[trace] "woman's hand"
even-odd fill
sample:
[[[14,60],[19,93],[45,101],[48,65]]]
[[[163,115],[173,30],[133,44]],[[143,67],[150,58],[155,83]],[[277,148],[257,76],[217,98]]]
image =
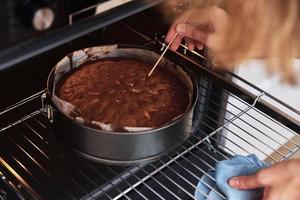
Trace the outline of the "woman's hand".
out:
[[[177,32],[179,34],[170,47],[170,49],[174,51],[177,50],[183,38],[184,38],[187,43],[189,49],[193,50],[196,48],[200,50],[203,49],[203,45],[208,46],[212,51],[217,48],[220,41],[224,35],[226,26],[228,19],[227,13],[223,10],[215,6],[205,8],[201,9],[196,9],[188,10],[175,20],[168,33],[165,40],[168,44],[172,39]],[[185,23],[184,21],[186,16],[189,16]]]
[[[235,177],[229,180],[229,184],[234,188],[244,190],[259,188],[264,188],[263,200],[300,200],[300,173],[299,175],[300,167],[300,160],[287,160],[289,161],[284,161],[267,168],[261,170],[257,173],[251,176],[247,176]]]

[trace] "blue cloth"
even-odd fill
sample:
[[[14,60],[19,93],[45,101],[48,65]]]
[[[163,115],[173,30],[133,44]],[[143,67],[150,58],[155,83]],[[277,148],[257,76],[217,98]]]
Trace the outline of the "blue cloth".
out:
[[[205,199],[214,200],[224,200],[221,195],[223,195],[224,196],[220,190],[219,190],[215,181],[215,172],[213,171],[209,171],[208,173],[201,178],[196,188],[195,195],[195,199],[200,200],[207,200]],[[215,192],[216,191],[218,192]]]
[[[195,198],[198,200],[222,200],[225,196],[229,200],[255,200],[262,196],[263,189],[245,190],[237,190],[231,187],[228,183],[229,179],[233,177],[238,176],[250,175],[256,173],[260,169],[266,167],[266,164],[259,160],[254,154],[247,156],[235,156],[228,160],[221,161],[217,162],[216,166],[215,171],[210,171],[200,179],[195,192]]]

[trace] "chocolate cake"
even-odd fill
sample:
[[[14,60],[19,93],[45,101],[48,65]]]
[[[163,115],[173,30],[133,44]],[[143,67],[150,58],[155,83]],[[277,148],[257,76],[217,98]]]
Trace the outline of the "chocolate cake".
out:
[[[77,109],[77,115],[81,117],[90,125],[92,121],[101,122],[107,124],[111,124],[119,130],[123,130],[124,127],[151,127],[155,128],[160,127],[169,122],[176,117],[185,112],[188,106],[190,101],[187,87],[178,77],[164,68],[158,68],[151,77],[147,77],[152,65],[138,61],[126,59],[104,59],[80,67],[71,73],[62,78],[56,91],[58,97],[74,105]]]

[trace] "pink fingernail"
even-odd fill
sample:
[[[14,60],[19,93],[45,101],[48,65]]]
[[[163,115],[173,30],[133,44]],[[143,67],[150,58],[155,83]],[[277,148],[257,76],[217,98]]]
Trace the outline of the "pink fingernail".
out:
[[[240,182],[238,178],[232,178],[231,180],[230,178],[229,184],[233,187],[238,187]]]

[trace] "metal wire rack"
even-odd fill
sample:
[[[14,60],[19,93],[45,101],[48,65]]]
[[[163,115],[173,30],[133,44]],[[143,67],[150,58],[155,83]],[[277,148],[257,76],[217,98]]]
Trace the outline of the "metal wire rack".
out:
[[[58,142],[51,131],[49,123],[43,111],[40,107],[40,98],[44,91],[38,93],[11,107],[0,113],[0,119],[8,121],[0,130],[0,169],[2,179],[15,186],[18,192],[29,199],[53,199],[57,198],[70,199],[193,199],[196,186],[203,174],[207,174],[208,170],[213,170],[217,161],[227,159],[236,154],[249,154],[254,153],[268,163],[274,163],[288,158],[298,151],[300,138],[296,132],[256,108],[257,104],[266,93],[259,94],[252,103],[248,103],[238,96],[202,75],[199,84],[200,91],[195,120],[196,126],[188,139],[182,144],[156,162],[132,167],[121,167],[100,165],[83,160]],[[216,117],[223,113],[224,118],[221,122]],[[216,192],[219,196],[225,199],[224,194]],[[20,119],[14,119],[17,115]]]
[[[169,153],[153,163],[130,167],[122,167],[102,165],[87,161],[78,156],[55,138],[46,115],[42,108],[41,101],[42,91],[0,112],[0,176],[4,183],[10,186],[25,199],[82,199],[86,200],[97,199],[194,199],[195,188],[201,177],[205,174],[213,180],[215,179],[206,173],[210,170],[215,170],[214,165],[220,160],[228,159],[234,155],[246,155],[254,153],[262,160],[268,163],[275,163],[289,158],[300,149],[299,123],[268,106],[268,101],[272,100],[279,106],[287,108],[293,116],[300,117],[299,111],[294,110],[266,93],[233,74],[226,73],[250,87],[253,92],[249,93],[221,76],[212,72],[193,60],[193,57],[206,60],[200,53],[186,51],[188,47],[181,45],[182,49],[173,55],[174,59],[178,57],[187,62],[192,73],[197,77],[199,89],[199,96],[197,105],[195,110],[193,131],[188,139]],[[143,39],[145,45],[154,45],[158,48],[165,45],[158,38],[154,39],[152,34],[146,35],[127,25],[123,24],[132,34]],[[224,194],[215,191],[221,198],[226,199]],[[199,70],[194,74],[193,67]],[[204,183],[213,190],[208,184]]]
[[[201,123],[208,128],[209,132],[203,131],[203,128],[197,128],[191,136],[183,144],[178,147],[170,154],[165,156],[160,160],[154,163],[144,166],[138,166],[143,175],[135,175],[136,181],[125,189],[119,195],[112,198],[116,199],[185,199],[194,198],[194,193],[197,189],[196,186],[203,174],[205,174],[215,181],[207,172],[209,170],[215,170],[214,166],[217,161],[227,159],[236,154],[249,154],[254,153],[265,159],[266,163],[274,163],[288,158],[295,153],[299,148],[299,144],[295,141],[300,138],[297,133],[283,126],[255,108],[255,105],[264,94],[260,94],[252,104],[248,104],[227,91],[224,91],[231,97],[243,104],[243,107],[238,107],[233,104],[229,100],[227,106],[223,108],[227,114],[224,123],[219,125],[217,129],[211,128],[210,123],[216,123],[215,119],[205,115]],[[255,112],[261,118],[253,118],[254,121],[250,123],[244,121],[243,116],[251,117]],[[278,131],[272,128],[275,123],[291,135],[282,134]],[[236,139],[232,139],[227,133],[228,131],[248,145],[238,143]],[[272,131],[272,135],[267,135],[271,133],[261,131],[263,130],[256,127],[264,126]],[[224,195],[212,188],[207,183],[203,183],[217,193],[221,198],[226,199]],[[247,129],[237,125],[239,120],[247,124]],[[252,137],[252,141],[239,135],[243,132],[246,133],[248,137]],[[282,146],[284,151],[276,149],[275,144]],[[281,137],[281,140],[276,137],[272,137],[274,133]],[[226,142],[230,142],[230,146],[234,145],[235,147],[229,148]],[[228,105],[232,106],[237,110],[233,111],[228,111],[232,109]],[[271,150],[271,154],[267,154],[266,148]],[[209,89],[202,85],[201,89],[205,90]],[[263,120],[269,120],[268,124],[264,124]],[[285,146],[286,143],[292,143],[292,146]],[[239,130],[232,127],[232,125],[237,126]],[[214,109],[210,108],[210,112],[215,112]],[[282,144],[282,138],[287,142]],[[215,96],[215,99],[223,97]],[[216,107],[220,106],[214,103]],[[294,139],[290,139],[292,135]],[[271,141],[274,143],[272,147]]]

